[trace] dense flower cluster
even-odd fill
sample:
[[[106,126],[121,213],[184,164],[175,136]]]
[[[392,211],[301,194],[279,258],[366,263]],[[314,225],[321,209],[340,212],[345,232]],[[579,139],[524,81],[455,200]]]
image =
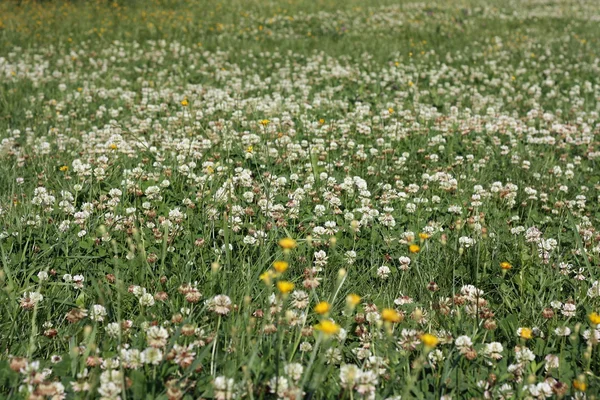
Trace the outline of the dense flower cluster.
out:
[[[456,13],[453,6],[412,3],[374,7],[367,14],[356,7],[260,17],[249,10],[227,22],[196,26],[197,30],[232,47],[205,49],[188,38],[168,37],[67,41],[0,48],[0,129],[0,228],[2,317],[0,321],[0,393],[32,399],[94,398],[113,399],[161,396],[168,398],[359,398],[363,399],[438,398],[587,398],[598,394],[600,323],[600,212],[600,147],[600,48],[589,24],[600,21],[600,8],[591,1],[528,1],[508,7],[474,6]],[[334,40],[359,41],[363,35],[396,35],[413,30],[424,35],[434,26],[442,44],[413,39],[405,51],[338,54],[304,48],[234,48],[239,41]],[[551,38],[537,25],[454,43],[455,30],[496,23],[514,24],[571,17],[573,23]],[[164,20],[172,30],[181,9]],[[141,26],[143,18],[132,10],[130,18]],[[193,28],[183,12],[180,27]],[[116,2],[110,14],[124,12]]]

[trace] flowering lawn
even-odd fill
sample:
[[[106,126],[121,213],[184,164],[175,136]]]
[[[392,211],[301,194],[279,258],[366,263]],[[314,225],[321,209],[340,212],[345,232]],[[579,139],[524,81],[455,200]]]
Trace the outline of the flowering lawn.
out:
[[[0,397],[14,399],[347,399],[490,399],[597,398],[600,393],[600,3],[596,0],[394,0],[237,0],[59,1],[7,0],[0,3]]]

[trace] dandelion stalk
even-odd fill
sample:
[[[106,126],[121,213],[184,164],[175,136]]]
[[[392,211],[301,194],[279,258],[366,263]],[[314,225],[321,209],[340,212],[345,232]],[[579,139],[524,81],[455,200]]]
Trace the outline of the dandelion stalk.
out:
[[[221,323],[221,318],[222,318],[219,314],[217,325],[215,332],[215,336],[213,340],[213,343],[211,355],[211,368],[210,366],[211,375],[215,376],[216,370],[216,351],[219,332],[220,325]]]

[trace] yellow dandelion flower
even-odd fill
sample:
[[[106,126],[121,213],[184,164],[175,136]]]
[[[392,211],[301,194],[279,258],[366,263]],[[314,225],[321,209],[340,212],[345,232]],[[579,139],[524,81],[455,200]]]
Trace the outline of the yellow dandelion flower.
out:
[[[273,264],[274,269],[279,273],[283,273],[284,272],[288,269],[289,265],[288,262],[280,260],[279,261],[275,261]]]
[[[183,99],[181,102],[181,105],[185,107],[189,105],[189,103],[187,99]]]
[[[322,332],[327,335],[331,335],[336,334],[340,332],[340,326],[334,322],[329,320],[323,320],[318,324],[314,326],[314,329]]]
[[[394,309],[388,308],[384,308],[381,313],[381,316],[383,320],[387,322],[396,323],[401,322],[402,318],[402,316]]]
[[[349,294],[346,299],[347,304],[351,307],[353,308],[357,306],[360,302],[361,301],[361,297],[359,295],[355,294]]]
[[[280,292],[284,294],[286,294],[290,292],[294,289],[295,285],[291,282],[287,281],[280,281],[278,282],[277,283],[277,287]]]
[[[119,147],[114,143],[111,143],[108,147],[110,148],[108,149],[115,150]]]
[[[392,107],[388,108],[388,110],[389,114],[393,114],[394,113],[394,109]]]
[[[430,235],[426,233],[422,232],[420,233],[418,234],[420,235],[418,235],[421,240],[425,240],[430,238]]]
[[[59,169],[61,172],[65,172],[68,171],[69,167],[66,165],[64,165],[59,168]]]
[[[294,239],[287,237],[288,238],[284,238],[279,241],[279,246],[285,250],[289,250],[294,249],[297,245],[296,241]]]
[[[248,146],[246,150],[247,153],[252,153],[253,151],[253,146]]]
[[[580,380],[574,380],[573,383],[573,387],[578,391],[586,391],[587,387],[586,383]]]
[[[409,247],[409,251],[412,253],[416,253],[420,252],[420,246],[416,244],[411,244]]]
[[[427,333],[426,333],[420,336],[420,338],[421,342],[427,347],[434,347],[439,343],[439,339],[434,335]]]
[[[598,313],[594,312],[593,312],[589,315],[589,319],[592,324],[596,325],[600,324],[600,316]]]
[[[512,269],[512,265],[508,262],[504,261],[505,262],[501,262],[500,265],[501,269],[505,270],[509,270]]]
[[[269,270],[261,274],[259,277],[265,284],[270,285],[273,277],[273,272]]]
[[[330,311],[331,307],[331,306],[328,302],[324,301],[320,301],[314,308],[314,311],[317,313],[322,315],[327,313]]]
[[[267,126],[270,122],[270,120],[266,119],[264,119],[260,121],[260,124],[264,126]]]
[[[524,339],[532,339],[533,337],[533,333],[532,329],[525,327],[521,328],[519,328],[517,333],[518,333],[519,336]]]

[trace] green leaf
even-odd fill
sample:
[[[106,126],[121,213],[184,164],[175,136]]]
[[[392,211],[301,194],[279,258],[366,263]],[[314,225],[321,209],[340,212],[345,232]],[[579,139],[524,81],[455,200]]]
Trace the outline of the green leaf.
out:
[[[132,381],[131,391],[133,392],[133,397],[141,399],[145,396],[146,392],[146,378],[145,374],[141,371],[137,370],[133,370],[130,374],[130,377]]]

